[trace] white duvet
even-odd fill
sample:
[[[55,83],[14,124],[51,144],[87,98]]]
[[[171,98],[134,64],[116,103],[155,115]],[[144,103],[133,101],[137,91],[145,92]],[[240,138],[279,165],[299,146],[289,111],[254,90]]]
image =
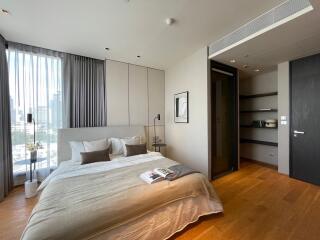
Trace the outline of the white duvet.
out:
[[[111,161],[81,165],[80,162],[65,161],[40,185],[39,190],[43,190],[38,202],[33,210],[22,236],[21,240],[41,240],[45,239],[58,240],[64,239],[73,240],[104,240],[108,239],[135,240],[141,240],[166,239],[192,222],[197,221],[200,216],[216,213],[224,211],[222,205],[211,184],[203,174],[195,173],[182,177],[173,181],[163,181],[153,184],[147,184],[139,178],[139,174],[157,167],[166,168],[180,163],[164,157],[158,153],[149,153],[130,157],[113,157]]]
[[[146,154],[144,154],[127,157],[123,155],[110,155],[111,161],[105,162],[98,162],[89,164],[81,165],[79,161],[73,161],[71,160],[62,162],[57,169],[44,180],[39,187],[38,190],[39,191],[43,190],[50,182],[73,177],[90,174],[97,173],[101,173],[109,171],[115,169],[134,165],[157,160],[164,158],[161,153],[155,152],[149,152]]]

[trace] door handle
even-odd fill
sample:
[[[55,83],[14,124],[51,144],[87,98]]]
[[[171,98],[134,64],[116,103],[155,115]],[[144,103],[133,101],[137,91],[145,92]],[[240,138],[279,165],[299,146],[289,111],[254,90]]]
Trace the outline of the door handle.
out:
[[[293,133],[294,133],[293,136],[296,137],[298,136],[298,134],[302,135],[306,134],[302,131],[300,131],[294,130]]]
[[[301,131],[294,130],[294,134],[299,134],[303,135],[304,133],[305,132]]]

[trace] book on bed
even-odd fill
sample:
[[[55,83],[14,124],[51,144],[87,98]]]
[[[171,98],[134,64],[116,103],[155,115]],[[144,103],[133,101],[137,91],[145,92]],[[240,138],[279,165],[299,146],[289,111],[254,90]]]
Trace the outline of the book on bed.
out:
[[[167,177],[174,173],[172,170],[164,168],[156,168],[152,171],[147,171],[141,174],[140,173],[140,178],[144,181],[150,184],[152,184],[163,180]]]

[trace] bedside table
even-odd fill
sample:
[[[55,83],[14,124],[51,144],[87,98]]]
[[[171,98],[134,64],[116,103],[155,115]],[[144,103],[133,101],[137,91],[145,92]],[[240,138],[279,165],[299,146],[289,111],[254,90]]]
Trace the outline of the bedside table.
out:
[[[155,143],[151,145],[154,147],[155,152],[160,152],[161,147],[166,147],[166,144],[164,143]]]

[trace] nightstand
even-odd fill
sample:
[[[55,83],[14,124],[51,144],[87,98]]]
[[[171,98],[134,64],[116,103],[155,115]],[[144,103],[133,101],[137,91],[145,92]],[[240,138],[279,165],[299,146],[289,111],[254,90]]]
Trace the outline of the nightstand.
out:
[[[161,148],[162,147],[166,147],[166,144],[164,143],[157,143],[155,144],[155,143],[151,145],[154,147],[155,152],[160,152]]]

